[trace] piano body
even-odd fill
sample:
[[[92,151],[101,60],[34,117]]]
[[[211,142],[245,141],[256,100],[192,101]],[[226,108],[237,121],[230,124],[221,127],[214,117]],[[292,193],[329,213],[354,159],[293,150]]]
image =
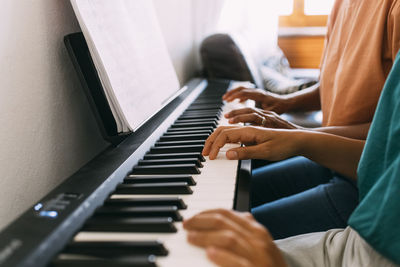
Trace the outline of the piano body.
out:
[[[251,169],[251,161],[230,161],[225,159],[223,150],[215,161],[203,159],[201,152],[205,140],[218,125],[227,125],[227,121],[221,115],[229,109],[236,108],[238,104],[224,104],[220,97],[232,85],[232,81],[222,80],[209,81],[199,78],[191,80],[174,99],[145,122],[137,131],[125,136],[111,135],[115,129],[98,78],[82,35],[73,34],[66,37],[66,43],[104,137],[114,144],[53,190],[0,233],[0,266],[189,266],[214,266],[206,258],[204,251],[186,243],[186,234],[181,225],[182,218],[188,217],[202,210],[213,208],[232,208],[243,211],[249,208],[248,186]]]

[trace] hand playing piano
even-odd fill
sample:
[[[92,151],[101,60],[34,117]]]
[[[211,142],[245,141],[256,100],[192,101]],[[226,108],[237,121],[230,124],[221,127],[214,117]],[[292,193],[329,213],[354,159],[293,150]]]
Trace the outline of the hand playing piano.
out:
[[[220,149],[226,144],[231,143],[240,143],[246,145],[243,147],[238,147],[230,149],[226,152],[226,157],[231,160],[246,159],[263,159],[273,161],[277,161],[285,159],[298,154],[301,143],[299,130],[272,129],[250,126],[240,127],[242,126],[223,126],[218,128],[207,138],[202,154],[212,160],[216,158]]]
[[[202,212],[189,219],[184,221],[183,226],[188,232],[187,238],[190,243],[205,248],[209,259],[220,266],[237,266],[244,267],[257,266],[274,267],[287,266],[282,255],[273,240],[268,231],[254,219],[250,213],[241,213],[229,210],[219,209]]]
[[[234,124],[242,122],[243,123],[250,123],[253,125],[271,128],[290,129],[301,129],[301,127],[285,120],[276,113],[272,111],[268,111],[257,108],[243,108],[241,109],[236,109],[229,112],[225,114],[225,118],[229,119],[229,123]]]
[[[286,112],[290,110],[290,106],[287,97],[271,93],[261,89],[248,88],[244,87],[239,87],[229,91],[222,96],[223,100],[230,102],[236,99],[238,99],[242,102],[249,99],[255,101],[258,107],[260,107],[265,110],[273,111],[279,114]]]

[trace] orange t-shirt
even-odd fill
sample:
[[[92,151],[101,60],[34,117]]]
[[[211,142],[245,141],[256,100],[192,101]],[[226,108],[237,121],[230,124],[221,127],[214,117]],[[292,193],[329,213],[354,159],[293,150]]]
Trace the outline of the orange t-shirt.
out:
[[[400,45],[400,0],[336,0],[328,24],[328,32],[326,40],[324,53],[321,64],[320,89],[321,106],[323,113],[323,126],[340,126],[371,122],[382,89],[386,78],[390,70]]]

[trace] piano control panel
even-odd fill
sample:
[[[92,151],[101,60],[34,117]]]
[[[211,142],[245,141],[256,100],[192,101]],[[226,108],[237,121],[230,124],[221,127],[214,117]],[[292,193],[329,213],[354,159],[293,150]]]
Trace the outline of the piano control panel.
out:
[[[82,194],[77,193],[73,193],[67,192],[69,193],[61,193],[59,194],[55,197],[38,203],[34,205],[33,210],[36,216],[38,216],[44,218],[54,219],[58,217],[59,213],[63,212],[71,203],[79,199],[82,195]]]

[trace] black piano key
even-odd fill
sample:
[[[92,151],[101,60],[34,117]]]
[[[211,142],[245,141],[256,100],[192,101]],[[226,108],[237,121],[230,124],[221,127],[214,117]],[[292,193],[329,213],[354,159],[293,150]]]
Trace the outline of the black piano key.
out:
[[[219,107],[223,105],[222,103],[206,103],[206,101],[202,100],[197,102],[196,101],[192,102],[189,107],[207,107],[211,108],[215,107]]]
[[[129,217],[136,218],[143,217],[147,218],[156,217],[169,217],[176,221],[182,221],[182,217],[179,212],[177,206],[158,206],[148,207],[150,206],[144,207],[109,207],[103,206],[95,211],[94,218],[103,217]]]
[[[177,197],[145,197],[141,198],[133,198],[125,199],[127,198],[119,199],[111,198],[106,200],[104,203],[105,206],[118,206],[116,207],[123,206],[121,207],[128,206],[126,207],[135,206],[175,206],[179,208],[177,209],[185,209],[188,207],[187,206],[181,198]]]
[[[149,160],[145,159],[143,160],[139,160],[138,163],[139,166],[154,165],[167,165],[186,164],[194,164],[199,168],[203,167],[202,163],[201,162],[198,158],[177,158],[175,159],[153,159]]]
[[[206,139],[202,139],[204,140],[191,140],[173,141],[159,141],[154,144],[155,147],[168,146],[172,146],[189,145],[204,145]]]
[[[218,112],[222,110],[222,108],[221,107],[203,106],[195,106],[193,107],[189,107],[185,110],[186,112],[191,111],[203,111],[203,110],[207,111]]]
[[[149,153],[144,156],[144,159],[149,159],[147,160],[154,159],[165,159],[184,158],[196,158],[200,160],[201,162],[205,162],[205,159],[201,152],[190,152],[188,153],[164,153],[160,154],[154,153],[156,154]]]
[[[171,128],[180,128],[197,127],[207,127],[207,126],[215,128],[217,127],[217,125],[215,121],[211,121],[213,122],[183,122],[175,123],[171,125]]]
[[[177,141],[196,140],[206,140],[209,136],[209,134],[176,134],[174,135],[167,135],[160,137],[160,141],[164,142],[173,141]]]
[[[124,183],[130,184],[137,183],[158,183],[169,182],[187,182],[189,186],[190,185],[196,185],[196,183],[193,178],[192,176],[188,175],[130,175],[124,179]]]
[[[156,159],[147,159],[139,160],[138,162],[138,166],[148,166],[153,165],[151,166],[168,165],[174,165],[191,164],[195,164],[197,168],[201,168],[204,166],[201,162],[200,158],[196,157],[198,158],[192,157],[194,158],[176,158]]]
[[[165,159],[184,158],[196,158],[200,160],[201,162],[205,162],[205,159],[201,152],[191,152],[187,153],[173,153],[153,154],[149,153],[144,156],[145,161],[146,160],[157,159]]]
[[[204,146],[202,145],[184,145],[180,146],[169,146],[157,147],[153,147],[150,149],[150,153],[156,154],[171,153],[177,153],[196,152],[200,152],[202,151]]]
[[[203,113],[195,112],[190,112],[186,113],[183,113],[179,118],[193,117],[206,116],[217,116],[219,118],[221,117],[222,113],[208,112],[210,113],[206,112],[208,113],[202,112]]]
[[[222,113],[222,111],[216,111],[214,110],[210,111],[204,110],[202,111],[187,111],[181,114],[180,117],[191,116],[206,116],[204,115],[211,116],[218,116],[220,117]]]
[[[173,135],[190,135],[194,134],[209,135],[212,133],[212,130],[192,130],[190,131],[181,131],[177,132],[177,131],[168,132],[164,133],[164,135],[162,136],[167,137]]]
[[[113,194],[192,194],[193,192],[187,182],[175,182],[173,183],[150,183],[128,184],[122,184],[118,185],[116,190]]]
[[[185,120],[198,119],[213,119],[217,120],[221,117],[220,116],[211,114],[212,115],[205,114],[203,115],[182,115],[177,119],[181,120]]]
[[[198,99],[194,101],[193,101],[191,105],[189,106],[198,105],[206,105],[213,106],[211,105],[218,106],[223,106],[223,102],[222,99]]]
[[[169,132],[175,132],[179,133],[177,132],[190,131],[204,131],[202,130],[213,131],[214,129],[214,127],[210,126],[206,126],[208,127],[193,127],[177,128],[170,128],[166,131]]]
[[[81,231],[109,232],[155,232],[159,233],[164,232],[166,233],[177,232],[177,230],[173,223],[173,219],[169,217],[153,218],[113,218],[93,217],[86,221],[86,222]]]
[[[81,241],[79,242],[73,242],[67,245],[62,252],[64,254],[75,254],[88,255],[102,257],[113,257],[135,255],[149,255],[164,256],[168,255],[168,251],[161,242],[157,241],[132,241],[120,242],[112,241],[114,242],[102,241]]]
[[[107,259],[97,258],[87,258],[77,259],[73,258],[57,259],[53,260],[50,265],[52,267],[72,267],[70,266],[77,267],[129,267],[157,267],[155,258],[152,254],[151,256],[132,256],[128,257]]]
[[[206,119],[202,118],[204,119],[199,118],[187,119],[179,119],[179,118],[174,122],[177,123],[187,123],[204,122],[213,122],[217,123],[217,120],[215,119]]]
[[[194,104],[210,104],[223,105],[223,101],[220,99],[196,99],[196,100],[191,103]]]
[[[132,168],[132,174],[199,174],[201,173],[196,164],[167,164],[165,165],[146,165],[140,166],[138,165]]]

